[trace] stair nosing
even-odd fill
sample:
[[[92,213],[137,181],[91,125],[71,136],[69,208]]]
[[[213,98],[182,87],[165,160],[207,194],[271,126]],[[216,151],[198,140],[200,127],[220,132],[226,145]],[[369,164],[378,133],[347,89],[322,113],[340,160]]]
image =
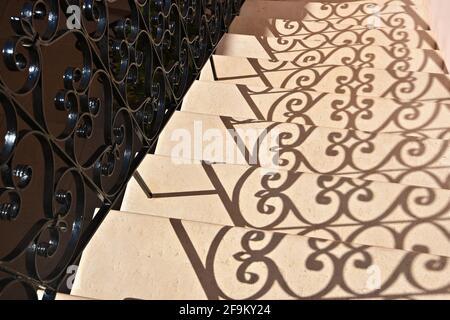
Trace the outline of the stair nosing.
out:
[[[321,128],[339,131],[351,131],[374,135],[379,136],[379,135],[386,136],[391,136],[399,138],[406,140],[410,140],[412,141],[416,140],[423,141],[437,141],[441,143],[448,140],[425,137],[427,138],[411,137],[407,137],[397,134],[398,133],[380,132],[374,133],[374,132],[359,130],[351,129],[339,128],[324,126],[311,125],[295,123],[289,122],[275,121],[253,118],[246,118],[227,115],[218,115],[206,113],[178,110],[175,111],[178,113],[186,113],[195,115],[199,115],[214,118],[218,118],[223,117],[230,118],[243,121],[246,120],[252,120],[266,122],[268,123],[285,124],[311,128]]]
[[[270,89],[287,91],[298,92],[311,92],[322,93],[331,95],[344,96],[352,96],[344,94],[326,91],[322,91],[309,88],[303,89],[300,87],[291,88],[271,87],[266,86],[262,85],[250,85],[228,82],[216,81],[208,79],[197,79],[192,83],[199,82],[206,83],[210,83],[218,85],[231,86],[245,86],[251,88]],[[362,95],[356,94],[355,97],[384,100],[388,101],[405,102],[412,102],[416,101],[412,99],[410,100],[404,100],[406,99],[401,100],[387,97],[378,97]],[[431,105],[435,103],[434,101],[421,101],[422,103]],[[377,70],[383,70],[382,68]],[[261,120],[260,118],[256,120]]]
[[[384,8],[389,7],[394,8],[398,8],[402,7],[406,8],[417,9],[416,12],[421,13],[427,14],[427,10],[424,6],[415,4],[411,5],[405,3],[401,4],[381,3],[379,5]],[[396,28],[406,30],[422,30],[431,31],[431,25],[429,21],[425,21],[425,18],[430,18],[426,16],[420,18],[429,26],[426,29],[406,27],[394,27],[384,26],[390,28]],[[284,4],[296,4],[300,1],[288,0],[280,1],[268,0],[259,0],[257,1],[251,1],[249,2],[268,3],[272,3],[277,4],[280,2]],[[353,5],[353,3],[355,7],[365,6],[366,4],[375,3],[375,1],[368,2],[360,1],[349,1],[345,2],[346,3]],[[273,16],[257,16],[258,19],[262,18],[269,19],[286,19],[281,17]],[[318,22],[322,22],[323,20],[316,21],[312,18],[306,19],[302,18],[304,19],[292,20],[295,21]],[[334,23],[336,24],[354,26],[365,26],[360,24]],[[352,17],[337,17],[335,18],[326,18],[331,20],[348,19]],[[251,17],[250,13],[243,12],[245,13],[239,16],[246,17]],[[321,2],[301,2],[299,3],[310,4],[320,3]],[[322,3],[326,5],[329,4],[339,4],[335,2],[331,2],[329,3]],[[306,9],[303,8],[298,8],[302,11]],[[395,12],[390,14],[396,14]],[[383,26],[378,28],[384,28]],[[328,22],[328,20],[325,21]]]
[[[229,227],[240,230],[255,230],[271,234],[281,234],[285,237],[290,237],[294,239],[314,239],[324,241],[331,243],[338,243],[348,245],[353,245],[361,247],[367,247],[374,248],[378,250],[383,250],[403,252],[408,252],[421,255],[426,255],[434,257],[442,257],[450,260],[450,256],[440,255],[404,249],[392,248],[376,245],[371,245],[363,244],[355,242],[351,242],[338,240],[333,240],[316,237],[302,235],[290,234],[282,233],[277,231],[258,229],[256,228],[226,225],[208,222],[198,221],[188,219],[172,218],[160,216],[156,215],[155,213],[147,214],[137,212],[118,210],[113,210],[113,211],[125,214],[130,214],[142,216],[147,217],[150,219],[154,219],[169,220],[173,219],[187,222],[197,224],[214,226]]]
[[[388,69],[368,67],[362,67],[351,65],[343,65],[328,64],[324,65],[320,65],[306,66],[305,67],[299,66],[295,66],[299,69],[306,69],[304,70],[310,69],[328,67],[347,67],[356,70],[368,70],[387,71],[396,73],[401,74],[409,74],[407,73],[430,75],[437,75],[445,77],[450,80],[450,74],[446,73],[425,72],[421,71],[404,71],[392,69]],[[243,60],[252,60],[270,62],[274,61],[270,59],[258,58],[247,57],[235,56],[231,56],[219,54],[212,54],[211,58],[217,57],[230,59]],[[279,60],[275,62],[285,62],[294,64],[294,62],[287,60]],[[198,79],[202,81],[206,79],[204,79]],[[375,98],[373,95],[369,97]],[[277,88],[275,87],[268,87],[271,88]],[[284,89],[290,89],[289,87]]]

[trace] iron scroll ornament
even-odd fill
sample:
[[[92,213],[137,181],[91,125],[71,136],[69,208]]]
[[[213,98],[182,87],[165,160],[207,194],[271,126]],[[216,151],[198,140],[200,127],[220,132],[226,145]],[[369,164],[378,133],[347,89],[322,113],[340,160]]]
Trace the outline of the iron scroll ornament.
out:
[[[241,6],[240,0],[19,0],[2,2],[0,29],[2,51],[0,61],[0,133],[3,137],[0,147],[0,298],[15,297],[17,290],[24,299],[36,298],[35,289],[40,288],[52,293],[58,289],[63,281],[67,267],[75,262],[109,210],[118,203],[128,181],[143,158],[154,147],[159,133],[172,114],[181,104],[183,96],[207,60]],[[69,28],[69,22],[79,24],[79,28]]]

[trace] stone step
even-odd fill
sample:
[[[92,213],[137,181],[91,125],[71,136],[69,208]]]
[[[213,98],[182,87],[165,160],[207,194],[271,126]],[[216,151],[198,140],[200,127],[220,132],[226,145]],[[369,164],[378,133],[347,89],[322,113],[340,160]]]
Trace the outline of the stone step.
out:
[[[450,141],[445,140],[406,138],[392,134],[376,134],[359,131],[300,125],[291,123],[276,122],[183,112],[175,113],[161,134],[156,150],[157,155],[235,164],[258,165],[266,168],[307,172],[342,176],[367,180],[398,183],[431,188],[450,189]]]
[[[215,68],[215,75],[210,62],[206,64],[201,73],[200,80],[217,81],[254,86],[261,86],[279,88],[294,88],[309,89],[324,92],[352,95],[361,95],[373,97],[379,97],[403,100],[448,102],[450,98],[450,75],[418,72],[407,72],[369,68],[362,68],[347,66],[324,66],[302,67],[295,63],[284,61],[273,61],[262,59],[222,56],[215,55],[211,57]]]
[[[334,4],[338,3],[344,5],[367,4],[374,4],[387,5],[402,6],[400,5],[421,7],[423,8],[427,6],[429,0],[270,0],[273,1],[282,2],[286,1],[291,2],[307,3],[309,4],[313,3],[326,4]],[[255,2],[263,1],[267,1],[265,0],[245,0],[248,1],[257,1]]]
[[[321,22],[305,21],[299,21],[271,18],[250,18],[237,16],[234,20],[229,29],[229,33],[282,38],[280,41],[291,39],[296,41],[307,40],[312,40],[317,41],[323,46],[335,45],[338,46],[345,46],[353,44],[373,44],[385,46],[396,46],[427,49],[437,49],[438,47],[432,33],[426,30],[416,30],[397,28],[384,28],[372,29],[362,26],[351,26]]]
[[[313,298],[338,299],[402,298],[417,299],[448,299],[450,263],[448,258],[427,254],[419,254],[412,252],[351,244],[306,237],[157,217],[132,213],[111,211],[84,252],[72,292],[76,295],[100,299],[122,299],[127,298],[150,299],[297,299]]]
[[[450,140],[450,104],[428,102],[404,101],[389,99],[326,93],[309,90],[258,87],[209,81],[195,81],[185,96],[182,107],[182,111],[197,113],[281,122],[288,122],[325,127],[356,130],[378,133],[390,133],[397,134],[407,137],[419,137]]]
[[[450,244],[447,240],[450,229],[450,191],[354,179],[281,170],[273,173],[262,167],[222,164],[209,164],[194,160],[184,162],[173,158],[150,155],[145,158],[138,171],[143,181],[131,180],[127,187],[121,210],[145,214],[156,214],[163,217],[232,226],[244,227],[360,244],[427,253],[450,257]],[[148,198],[141,186],[142,181],[151,190],[153,197]],[[430,239],[429,234],[435,235]]]
[[[421,7],[400,5],[385,4],[363,3],[313,3],[293,1],[246,1],[241,8],[240,13],[241,17],[262,18],[272,18],[302,21],[322,21],[334,24],[360,25],[372,28],[388,27],[393,28],[399,28],[420,29],[429,30],[430,27],[427,21],[427,14],[425,9]]]
[[[218,46],[215,52],[218,55],[264,59],[269,59],[275,61],[290,61],[299,66],[344,65],[404,71],[414,71],[434,73],[448,73],[446,66],[440,51],[409,48],[402,48],[394,46],[388,47],[369,45],[358,45],[335,47],[315,47],[316,41],[307,41],[303,42],[310,48],[305,48],[297,42],[290,39],[280,42],[278,38],[235,34],[225,34]]]
[[[94,300],[91,298],[82,297],[78,296],[70,295],[66,294],[58,293],[55,298],[55,300],[89,300]]]

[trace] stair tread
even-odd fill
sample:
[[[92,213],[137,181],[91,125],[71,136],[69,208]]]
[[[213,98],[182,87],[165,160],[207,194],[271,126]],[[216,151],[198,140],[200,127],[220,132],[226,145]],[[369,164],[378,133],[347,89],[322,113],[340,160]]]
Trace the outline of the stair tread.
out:
[[[61,293],[57,293],[55,300],[65,301],[65,300],[69,301],[74,300],[92,300],[94,299],[85,297],[66,294]]]
[[[450,191],[407,186],[399,184],[368,181],[338,177],[280,170],[272,172],[260,167],[224,164],[208,164],[195,160],[183,160],[162,156],[148,155],[137,170],[147,187],[152,191],[154,197],[148,198],[136,180],[132,179],[127,186],[122,205],[121,210],[164,217],[224,225],[244,227],[353,243],[412,251],[422,248],[421,252],[450,257],[450,244],[441,230],[450,230]],[[422,205],[414,203],[421,195],[433,200]],[[433,238],[428,237],[431,233],[436,234]]]
[[[420,137],[450,140],[450,108],[448,104],[430,102],[402,101],[391,99],[326,93],[299,89],[285,89],[240,85],[215,81],[195,81],[185,96],[181,110],[188,112],[281,122],[289,122],[324,127],[397,134],[407,137]]]
[[[293,1],[248,1],[244,2],[240,10],[240,16],[255,18],[269,18],[286,19],[306,21],[325,21],[335,24],[359,25],[373,27],[400,27],[412,29],[423,29],[428,30],[430,26],[427,22],[427,15],[426,10],[422,7],[388,4],[360,3],[324,3],[316,3]]]
[[[403,100],[426,101],[433,100],[443,102],[450,101],[450,76],[445,74],[417,72],[405,72],[394,70],[387,70],[371,68],[361,68],[349,66],[324,66],[302,67],[291,62],[283,61],[276,62],[264,59],[234,57],[216,55],[212,57],[215,68],[215,75],[209,61],[201,71],[200,80],[218,81],[238,84],[279,88],[293,88],[312,89],[317,91],[353,95],[390,98]]]
[[[333,65],[348,65],[360,67],[368,67],[380,69],[390,69],[404,71],[416,71],[432,73],[448,73],[444,61],[440,52],[436,50],[409,48],[386,47],[373,45],[357,45],[336,47],[332,46],[324,48],[320,47],[316,48],[317,41],[303,41],[308,47],[308,49],[292,39],[287,39],[281,43],[278,38],[236,34],[225,34],[217,47],[215,52],[217,55],[266,59],[295,62],[298,66]]]
[[[450,263],[447,258],[398,250],[348,244],[312,238],[238,228],[129,213],[112,211],[106,218],[84,252],[72,291],[76,295],[101,299],[120,299],[129,298],[152,299],[211,299],[226,298],[230,299],[355,298],[448,298],[448,275]],[[379,273],[380,290],[370,282],[373,271]],[[440,261],[442,266],[439,271],[426,268],[427,263]],[[252,280],[247,278],[251,270]]]
[[[387,5],[403,5],[419,7],[425,8],[427,3],[430,0],[270,0],[275,1],[281,3],[286,1],[290,2],[294,1],[304,3],[322,3],[326,4],[330,3],[353,4],[369,4],[373,3]],[[257,2],[266,0],[245,0],[248,1],[253,1]]]
[[[238,16],[233,21],[229,29],[229,33],[254,35],[258,36],[275,37],[283,39],[295,39],[296,41],[307,40],[319,41],[323,45],[331,45],[345,46],[353,44],[375,44],[387,46],[397,45],[405,47],[429,49],[436,49],[437,45],[432,33],[426,30],[417,30],[397,28],[386,28],[370,29],[363,26],[341,26],[334,24],[319,22],[298,21],[272,18],[264,19],[240,17]]]
[[[450,142],[442,140],[407,138],[391,134],[375,134],[359,131],[302,125],[289,123],[237,118],[191,113],[183,111],[175,113],[161,134],[156,150],[156,154],[191,159],[240,164],[253,164],[270,168],[336,175],[367,180],[401,183],[407,185],[446,189],[450,189]],[[208,139],[221,141],[223,146],[202,141],[206,133]],[[236,143],[230,132],[238,136]],[[200,149],[201,143],[205,144],[204,149]],[[258,152],[253,151],[258,145]]]
[[[450,76],[429,26],[427,4],[421,0],[327,1],[247,0],[212,57],[186,95],[180,111],[176,111],[160,134],[154,155],[147,155],[127,185],[120,211],[111,210],[83,252],[71,295],[58,294],[56,299],[179,299],[450,299],[450,242],[450,125],[444,120],[450,117]],[[153,193],[151,198],[145,193],[145,187]]]

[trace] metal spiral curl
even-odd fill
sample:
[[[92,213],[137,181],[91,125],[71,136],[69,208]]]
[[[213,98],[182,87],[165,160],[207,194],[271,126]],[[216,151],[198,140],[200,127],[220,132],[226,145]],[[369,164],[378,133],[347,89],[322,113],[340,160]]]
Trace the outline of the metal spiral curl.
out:
[[[240,0],[18,0],[2,4],[0,75],[0,119],[1,123],[0,166],[0,232],[1,236],[0,257],[0,300],[14,283],[24,287],[25,298],[37,298],[32,289],[38,286],[50,290],[58,290],[68,266],[75,262],[107,213],[117,202],[128,181],[144,156],[153,147],[163,125],[180,105],[184,95],[242,5]],[[68,22],[79,23],[79,28],[69,28]],[[97,215],[93,218],[95,208],[99,208]]]

